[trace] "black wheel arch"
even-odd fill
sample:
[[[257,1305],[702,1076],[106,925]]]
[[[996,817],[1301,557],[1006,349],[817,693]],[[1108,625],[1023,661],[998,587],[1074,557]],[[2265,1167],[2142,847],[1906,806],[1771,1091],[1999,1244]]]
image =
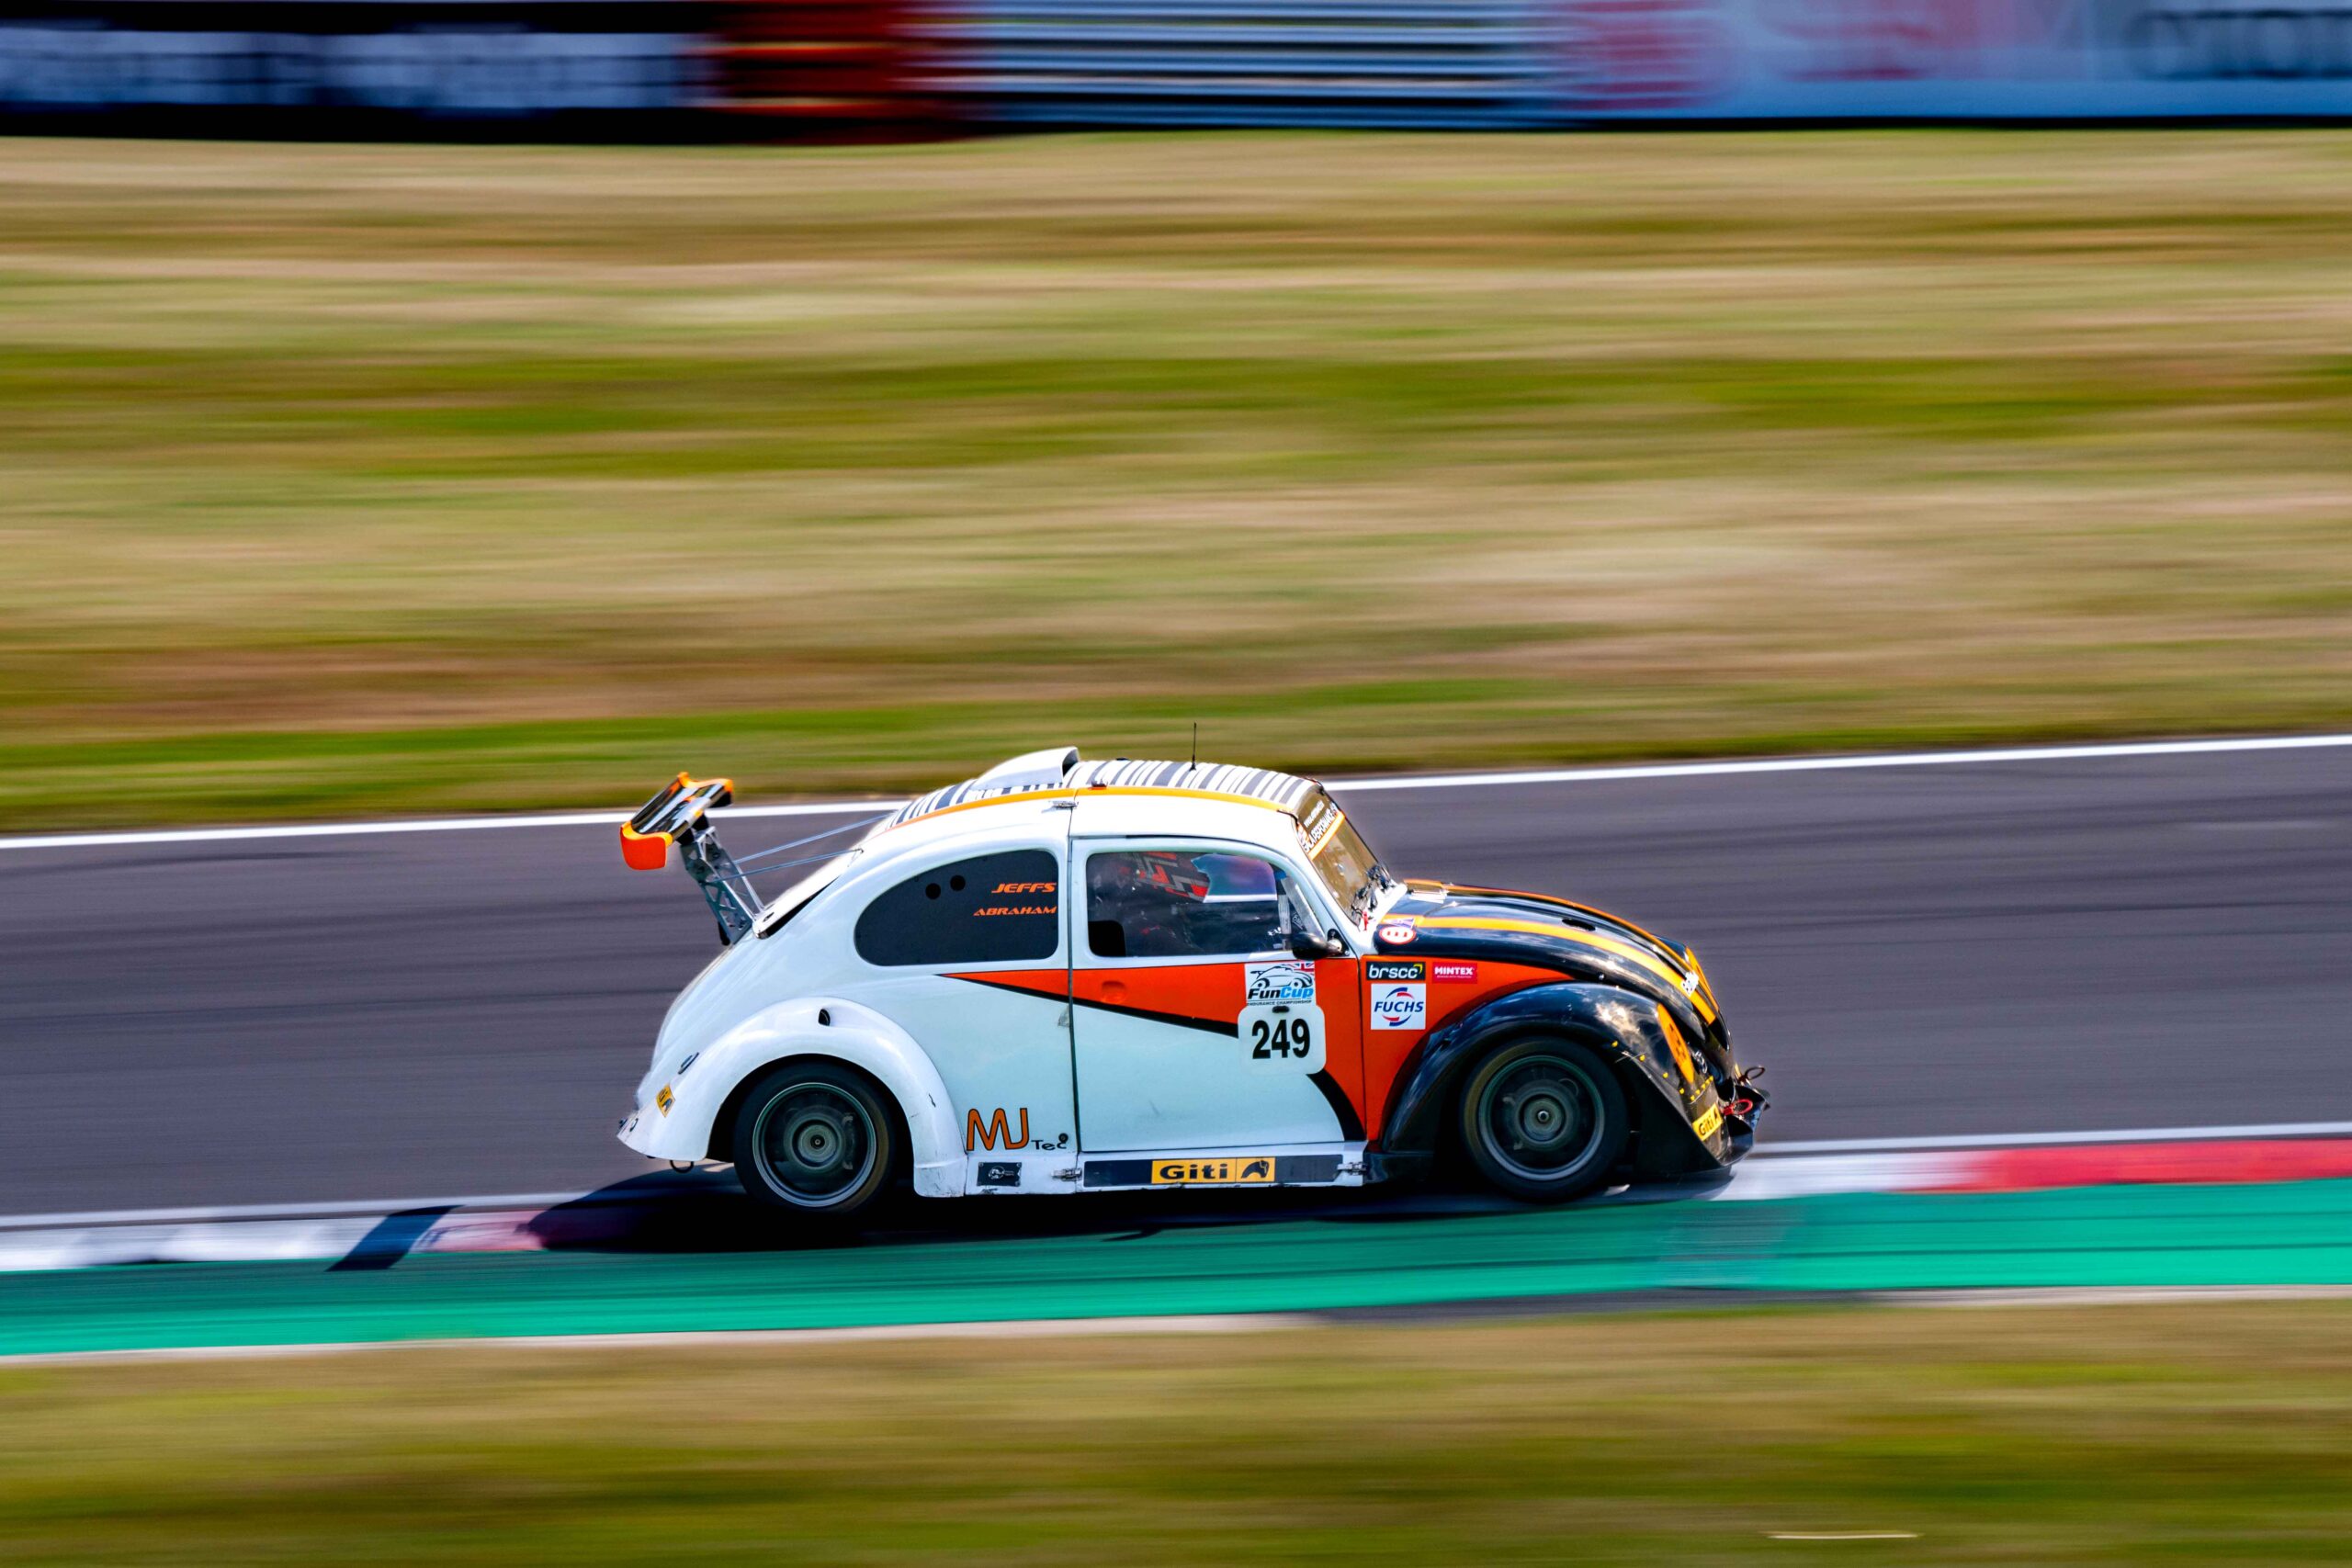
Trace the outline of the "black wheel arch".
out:
[[[1671,1051],[1657,1021],[1655,998],[1617,987],[1578,981],[1530,987],[1485,1003],[1425,1036],[1394,1082],[1384,1111],[1378,1154],[1383,1165],[1397,1175],[1429,1165],[1449,1135],[1461,1090],[1474,1066],[1499,1046],[1532,1037],[1563,1037],[1590,1049],[1611,1066],[1624,1092],[1633,1128],[1623,1160],[1643,1175],[1668,1175],[1714,1168],[1718,1163],[1689,1128]]]

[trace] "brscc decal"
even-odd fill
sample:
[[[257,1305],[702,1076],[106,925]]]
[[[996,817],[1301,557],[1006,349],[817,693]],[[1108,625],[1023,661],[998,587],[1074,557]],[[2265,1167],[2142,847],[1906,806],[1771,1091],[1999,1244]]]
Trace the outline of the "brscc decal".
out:
[[[1154,1161],[1151,1170],[1152,1185],[1186,1184],[1272,1184],[1274,1180],[1274,1159],[1272,1156],[1199,1159],[1175,1159]]]
[[[1420,961],[1382,960],[1368,960],[1365,966],[1366,978],[1372,982],[1419,982],[1425,979],[1425,964]]]
[[[1245,1006],[1281,1002],[1313,1002],[1316,998],[1316,973],[1312,961],[1283,961],[1246,964]]]
[[[1425,1026],[1426,1008],[1426,986],[1418,984],[1398,984],[1376,987],[1374,991],[1371,1028],[1375,1031],[1419,1030]]]

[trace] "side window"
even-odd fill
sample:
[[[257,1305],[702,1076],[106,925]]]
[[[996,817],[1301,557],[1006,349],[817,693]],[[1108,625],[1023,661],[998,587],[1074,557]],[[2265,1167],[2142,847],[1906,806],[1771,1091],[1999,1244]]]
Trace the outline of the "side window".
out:
[[[1292,931],[1313,920],[1299,890],[1279,865],[1258,856],[1225,852],[1152,850],[1095,853],[1087,862],[1087,926],[1090,952],[1101,957],[1169,958],[1241,954],[1287,950]]]
[[[908,879],[876,896],[858,918],[854,932],[857,952],[865,962],[878,965],[928,965],[1051,958],[1059,946],[1058,868],[1055,855],[1041,850],[1023,850],[980,856],[944,864]]]

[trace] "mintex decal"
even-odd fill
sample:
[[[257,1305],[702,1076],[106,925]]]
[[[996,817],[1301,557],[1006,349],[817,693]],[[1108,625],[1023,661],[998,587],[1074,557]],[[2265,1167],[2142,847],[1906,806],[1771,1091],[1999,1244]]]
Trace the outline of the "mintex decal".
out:
[[[1282,1002],[1313,1002],[1316,998],[1316,972],[1312,961],[1283,961],[1246,964],[1245,1006]]]
[[[1223,1158],[1159,1160],[1152,1163],[1150,1179],[1153,1185],[1185,1184],[1271,1184],[1275,1181],[1274,1160],[1270,1155]]]
[[[1426,1008],[1426,986],[1418,984],[1376,985],[1373,989],[1371,1028],[1375,1031],[1398,1031],[1419,1030],[1425,1026]]]
[[[1430,964],[1429,979],[1436,983],[1475,983],[1478,977],[1478,970],[1476,963],[1437,961]]]
[[[1368,960],[1365,966],[1366,978],[1375,984],[1383,982],[1420,982],[1426,978],[1426,966],[1421,961]]]

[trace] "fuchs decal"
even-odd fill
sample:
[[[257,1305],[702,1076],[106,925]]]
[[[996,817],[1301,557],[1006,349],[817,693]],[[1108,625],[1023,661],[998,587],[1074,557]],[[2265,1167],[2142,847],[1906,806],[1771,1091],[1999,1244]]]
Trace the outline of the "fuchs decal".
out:
[[[1401,983],[1424,981],[1426,975],[1426,965],[1420,961],[1367,960],[1364,970],[1368,981],[1377,984],[1382,982]]]
[[[1316,998],[1316,971],[1312,961],[1283,961],[1246,964],[1245,1006],[1282,1002],[1313,1002]]]
[[[1478,977],[1478,969],[1475,963],[1437,961],[1430,964],[1429,978],[1432,983],[1476,983]]]
[[[1272,1184],[1275,1179],[1272,1156],[1224,1158],[1158,1160],[1151,1165],[1152,1185],[1192,1184],[1238,1185],[1242,1184]]]
[[[1426,987],[1419,984],[1399,984],[1375,987],[1373,997],[1371,1028],[1374,1031],[1397,1031],[1419,1030],[1424,1027],[1426,1013]]]

